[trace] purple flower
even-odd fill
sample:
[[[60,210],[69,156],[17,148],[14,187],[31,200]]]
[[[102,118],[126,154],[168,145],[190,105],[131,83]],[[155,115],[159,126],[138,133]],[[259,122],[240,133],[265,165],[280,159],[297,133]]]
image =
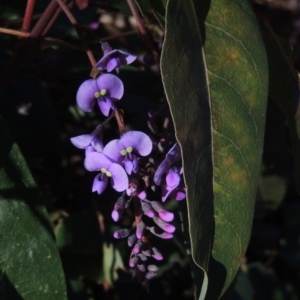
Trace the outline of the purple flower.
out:
[[[103,148],[103,144],[102,140],[103,136],[103,129],[102,125],[98,125],[94,131],[90,134],[81,135],[70,139],[74,146],[80,149],[85,149],[86,151],[86,155],[91,152],[102,152]]]
[[[162,200],[163,202],[170,196],[176,199],[177,200],[183,200],[185,197],[185,193],[182,187],[178,191],[178,187],[180,183],[180,175],[182,172],[182,168],[180,169],[176,167],[172,167],[172,168],[168,170],[165,180],[165,182],[162,186]]]
[[[104,74],[95,79],[89,79],[83,82],[80,86],[77,92],[76,98],[77,104],[83,111],[88,112],[92,111],[97,100],[100,109],[105,116],[108,116],[110,109],[116,110],[114,103],[122,98],[124,91],[124,87],[122,82],[117,76],[110,74]]]
[[[112,187],[117,191],[121,192],[127,188],[128,184],[128,178],[126,173],[124,169],[118,164],[111,162],[111,160],[101,153],[96,152],[92,152],[86,156],[84,163],[85,167],[88,171],[101,171],[95,178],[93,183],[92,192],[96,191],[99,195],[104,191],[107,185],[109,177],[111,179]]]
[[[172,164],[173,163],[181,159],[181,154],[180,147],[178,143],[175,143],[174,145],[169,151],[166,155],[166,157],[161,163],[157,169],[154,176],[154,181],[156,185],[161,185],[161,179],[165,172],[166,173],[167,172]]]
[[[112,50],[108,43],[104,42],[103,44],[102,42],[102,47],[104,54],[104,55],[100,60],[95,66],[97,69],[101,70],[105,70],[105,69],[109,72],[113,71],[115,68],[118,74],[120,70],[120,65],[127,65],[132,63],[137,57],[133,55],[120,50]]]
[[[103,153],[110,158],[118,163],[123,164],[126,171],[129,175],[133,172],[136,173],[138,172],[138,161],[136,155],[133,153],[136,152],[142,156],[147,156],[152,150],[152,141],[145,133],[137,131],[129,131],[122,135],[121,140],[113,140],[108,143],[103,149]]]

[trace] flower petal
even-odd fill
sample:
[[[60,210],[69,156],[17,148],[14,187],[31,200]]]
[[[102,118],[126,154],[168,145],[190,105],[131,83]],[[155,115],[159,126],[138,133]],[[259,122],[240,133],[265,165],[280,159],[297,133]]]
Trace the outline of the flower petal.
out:
[[[131,54],[123,51],[122,50],[118,50],[120,59],[120,64],[125,65],[131,64],[132,62],[136,60],[137,56]],[[125,59],[125,63],[124,61]]]
[[[92,146],[88,146],[85,150],[85,154],[86,156],[91,153],[93,152],[97,152],[95,148]]]
[[[173,191],[170,196],[171,197],[177,200],[178,201],[180,201],[186,198],[186,194],[183,190],[177,189]]]
[[[103,151],[103,155],[104,154],[116,162],[120,164],[121,164],[124,158],[121,154],[120,151],[124,149],[122,147],[119,143],[119,140],[116,139],[111,141],[104,147]]]
[[[136,173],[137,173],[139,169],[138,160],[136,156],[135,155],[131,155],[134,156],[132,158],[133,168],[133,172]]]
[[[110,58],[107,64],[107,67],[106,68],[108,72],[110,72],[116,68],[119,64],[119,59],[117,58]]]
[[[108,42],[103,42],[101,46],[102,50],[104,54],[105,55],[111,52],[112,50],[112,48]]]
[[[159,166],[156,171],[154,175],[154,177],[153,179],[155,184],[157,185],[161,185],[161,179],[164,173],[166,173],[170,166],[169,162],[165,159],[164,159]]]
[[[176,188],[179,185],[180,181],[180,175],[172,170],[173,169],[170,169],[167,174],[166,178],[166,182],[168,186],[172,188]]]
[[[108,97],[100,97],[102,98],[98,99],[98,104],[100,109],[103,114],[103,115],[108,116],[109,114],[110,109],[113,108],[113,104],[110,98]]]
[[[108,170],[112,163],[110,159],[101,153],[97,152],[92,152],[86,156],[84,163],[85,168],[89,171],[98,171],[102,169],[100,168],[105,168]]]
[[[101,70],[105,70],[107,67],[108,62],[110,61],[113,56],[115,56],[118,50],[114,50],[107,52],[109,51],[104,50],[105,55],[99,60],[100,61],[96,63],[95,68]]]
[[[121,137],[120,142],[125,148],[130,147],[131,147],[135,150],[141,155],[143,156],[147,156],[152,150],[152,142],[148,135],[142,132],[138,131],[128,131]]]
[[[77,92],[76,98],[77,104],[82,110],[86,112],[90,112],[92,111],[95,104],[95,96],[94,94],[99,90],[97,85],[96,80],[90,79],[88,79],[81,84]]]
[[[102,152],[104,147],[103,144],[103,143],[101,139],[98,139],[100,138],[96,136],[92,139],[91,144],[98,152]]]
[[[84,134],[86,135],[82,135],[74,137],[70,139],[73,145],[78,148],[80,149],[84,149],[91,144],[92,139],[93,141],[94,135],[92,134]]]
[[[101,174],[102,175],[104,174],[100,173],[95,177],[92,188],[92,192],[98,192],[96,193],[100,194],[106,189],[108,181],[108,178],[106,176],[102,176],[103,177],[101,181]]]
[[[162,201],[165,202],[168,197],[171,193],[176,187],[177,186],[173,187],[170,187],[166,185],[163,185],[162,188]]]
[[[125,160],[124,165],[126,171],[130,176],[131,174],[133,169],[133,165],[132,161],[128,160]]]
[[[157,169],[154,175],[154,181],[156,185],[160,185],[161,183],[161,178],[163,175],[163,174],[167,172],[173,162],[177,161],[181,158],[181,154],[180,147],[178,143],[175,143],[173,147],[170,149],[166,155],[165,159],[163,160]]]
[[[121,99],[124,93],[124,86],[122,82],[117,76],[110,74],[103,74],[96,79],[99,90],[100,92],[103,88],[104,89],[107,91],[109,97],[117,99]]]
[[[168,152],[166,156],[166,157],[170,164],[181,159],[181,152],[179,144],[176,142],[173,146]]]
[[[128,178],[126,173],[122,166],[119,165],[115,163],[112,163],[107,169],[112,175],[112,185],[115,190],[120,192],[125,190],[127,188],[128,184]]]

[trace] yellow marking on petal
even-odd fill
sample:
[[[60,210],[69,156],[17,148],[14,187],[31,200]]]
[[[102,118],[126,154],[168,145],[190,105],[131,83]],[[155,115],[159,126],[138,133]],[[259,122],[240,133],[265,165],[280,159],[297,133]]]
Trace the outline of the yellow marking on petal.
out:
[[[120,151],[120,153],[122,156],[126,156],[127,155],[127,151],[124,149]]]
[[[99,98],[101,96],[100,92],[95,92],[94,96],[96,97],[94,98]]]
[[[111,172],[107,171],[106,174],[107,177],[111,177],[112,176]]]
[[[133,151],[133,148],[131,147],[127,147],[126,150],[129,154],[130,153]]]
[[[107,171],[105,168],[101,168],[101,172],[105,174]]]
[[[107,94],[107,90],[106,89],[102,89],[100,92],[101,96],[105,96]]]

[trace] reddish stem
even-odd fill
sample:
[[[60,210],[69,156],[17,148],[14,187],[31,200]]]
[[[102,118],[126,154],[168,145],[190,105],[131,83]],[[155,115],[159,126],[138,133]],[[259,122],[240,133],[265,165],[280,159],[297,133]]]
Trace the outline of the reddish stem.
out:
[[[56,10],[54,14],[51,18],[41,34],[41,36],[43,36],[44,37],[48,32],[54,23],[61,12],[62,10],[62,9],[59,5]],[[67,0],[63,0],[64,4]]]
[[[70,11],[68,7],[64,4],[62,0],[56,0],[68,18],[73,25],[82,43],[86,50],[86,52],[92,66],[93,68],[96,63],[96,61],[90,49],[89,48],[83,35],[78,27],[78,24],[76,20]]]
[[[24,62],[32,57],[32,54],[36,48],[37,39],[40,35],[51,18],[56,9],[58,5],[56,0],[52,0],[49,4],[44,12],[32,30],[29,34],[28,38],[25,39],[20,43],[11,60],[8,64],[5,69],[0,76],[0,93],[4,88],[10,81],[14,75],[19,69]]]
[[[120,137],[121,136],[125,133],[125,126],[122,114],[120,113],[118,109],[116,109],[115,113],[116,121],[117,121],[120,133]]]
[[[22,31],[24,32],[28,32],[30,31],[30,27],[32,19],[33,12],[36,0],[27,0],[27,4],[26,8],[23,22],[22,27]]]

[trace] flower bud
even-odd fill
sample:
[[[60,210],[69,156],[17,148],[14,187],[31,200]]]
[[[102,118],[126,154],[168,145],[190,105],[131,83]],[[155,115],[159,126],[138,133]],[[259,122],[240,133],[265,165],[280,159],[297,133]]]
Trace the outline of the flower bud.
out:
[[[132,247],[133,245],[136,241],[137,240],[136,235],[132,234],[134,235],[130,235],[128,238],[127,243],[129,247]]]
[[[151,264],[152,265],[148,265],[147,269],[149,270],[147,271],[153,272],[157,272],[159,268],[155,265]]]
[[[145,272],[146,270],[146,268],[144,264],[137,264],[137,268],[142,272]]]
[[[160,228],[169,233],[173,233],[175,231],[175,227],[171,224],[168,223],[164,221],[159,217],[154,217],[153,220]]]
[[[145,276],[145,278],[149,280],[155,277],[156,275],[156,273],[152,272],[147,272]]]
[[[162,260],[163,258],[163,256],[162,255],[156,247],[153,247],[152,250],[153,253],[152,256],[153,257],[157,260]]]
[[[159,233],[155,231],[158,229],[155,227],[151,227],[149,228],[150,232],[159,237],[163,239],[169,239],[173,238],[173,234],[166,232]]]
[[[136,244],[134,246],[132,251],[134,251],[132,252],[136,254],[139,253],[143,244],[142,241],[138,240]]]
[[[138,239],[141,239],[145,230],[146,226],[144,222],[142,221],[137,225],[136,230],[136,235]]]
[[[114,235],[114,238],[118,239],[127,237],[130,233],[130,230],[125,228],[126,229],[122,229],[115,231],[113,237]]]
[[[145,215],[151,218],[153,218],[155,215],[155,213],[152,208],[149,204],[143,201],[142,200],[141,206],[143,211]]]
[[[147,259],[146,255],[142,254],[144,253],[139,253],[138,256],[142,261],[147,261]],[[149,252],[149,256],[151,256],[150,251]]]
[[[144,199],[146,198],[146,192],[145,191],[141,191],[138,195],[139,198],[143,200]]]
[[[136,256],[135,256],[131,258],[129,262],[129,266],[133,268],[134,267],[135,267],[139,260],[140,259]]]
[[[113,220],[116,222],[120,219],[125,208],[125,204],[126,200],[124,196],[122,196],[118,198],[114,206],[114,209],[111,216],[112,216]]]
[[[167,222],[171,222],[174,218],[174,214],[172,212],[166,211],[161,203],[156,201],[151,201],[151,205],[154,210],[157,211],[161,219],[162,219]]]
[[[151,252],[148,248],[147,250],[143,250],[142,253],[143,254],[147,257],[150,257],[151,256]]]

